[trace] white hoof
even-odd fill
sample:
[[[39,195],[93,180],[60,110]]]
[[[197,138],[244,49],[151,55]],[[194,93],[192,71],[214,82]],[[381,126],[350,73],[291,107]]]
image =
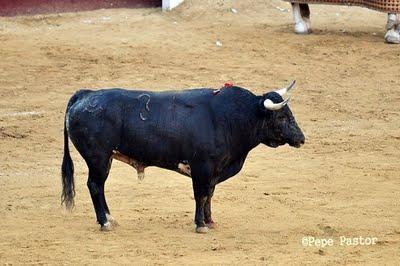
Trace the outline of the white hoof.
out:
[[[112,227],[110,222],[107,221],[104,225],[101,226],[100,231],[111,231]]]
[[[394,29],[389,29],[385,35],[385,41],[388,43],[396,44],[400,44],[400,32]]]
[[[306,23],[303,23],[299,22],[295,24],[295,33],[300,34],[309,34],[309,28],[308,28]]]
[[[119,226],[119,224],[115,218],[109,214],[106,214],[106,219],[107,217],[108,222],[110,222],[112,226]]]
[[[208,233],[209,229],[208,227],[196,227],[196,233],[198,233],[203,234]]]

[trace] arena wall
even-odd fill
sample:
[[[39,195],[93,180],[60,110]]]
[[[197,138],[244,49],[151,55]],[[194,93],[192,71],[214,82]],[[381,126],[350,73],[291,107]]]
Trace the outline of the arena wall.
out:
[[[183,0],[163,0],[162,3],[162,8],[164,11],[173,9],[174,8],[183,2]]]
[[[152,7],[161,7],[165,0],[11,0],[0,0],[0,16],[6,16],[27,15],[40,14],[64,12],[71,12],[92,10],[104,8],[129,8]],[[169,0],[166,2],[173,2],[172,5],[178,0]]]

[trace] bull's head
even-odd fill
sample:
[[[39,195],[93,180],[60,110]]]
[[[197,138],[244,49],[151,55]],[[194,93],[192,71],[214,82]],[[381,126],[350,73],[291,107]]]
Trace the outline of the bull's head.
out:
[[[290,97],[285,100],[282,97],[291,90],[295,84],[294,80],[290,85],[279,90],[267,93],[262,96],[262,100],[260,103],[264,115],[263,134],[263,139],[262,143],[270,147],[274,147],[274,148],[287,143],[291,146],[298,148],[305,142],[305,137],[301,130],[298,126],[288,104]]]

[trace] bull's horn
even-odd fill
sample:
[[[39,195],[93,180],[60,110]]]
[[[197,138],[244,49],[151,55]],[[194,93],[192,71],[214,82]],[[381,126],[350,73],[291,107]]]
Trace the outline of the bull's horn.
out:
[[[281,89],[274,91],[277,93],[281,96],[285,95],[287,93],[295,86],[296,80],[293,80],[288,86]]]
[[[289,101],[290,99],[290,97],[288,98],[282,102],[278,103],[274,103],[272,100],[268,99],[265,100],[263,104],[264,104],[265,108],[269,110],[278,110],[285,106]]]

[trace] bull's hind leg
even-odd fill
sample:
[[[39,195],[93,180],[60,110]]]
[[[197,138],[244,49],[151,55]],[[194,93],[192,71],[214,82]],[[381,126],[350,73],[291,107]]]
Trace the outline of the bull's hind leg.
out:
[[[105,179],[103,186],[102,192],[103,192],[100,196],[105,210],[107,221],[113,226],[117,226],[119,225],[115,218],[112,216],[111,216],[109,208],[106,201],[105,194],[104,185],[105,187]],[[106,180],[109,174],[109,171],[111,167],[112,161],[113,160],[111,156],[108,161],[107,173],[106,178]]]
[[[119,226],[119,224],[115,218],[111,215],[107,204],[105,196],[104,187],[105,184],[103,184],[103,190],[102,188],[103,193],[101,195],[101,199],[104,207],[107,220],[112,226]]]
[[[310,12],[308,4],[306,4],[292,3],[292,8],[293,16],[295,24],[295,32],[298,34],[307,34],[311,33],[310,16]]]
[[[95,210],[97,221],[100,225],[102,231],[107,231],[111,229],[111,224],[114,223],[113,219],[110,215],[109,209],[107,205],[104,192],[104,188],[105,182],[108,176],[111,165],[111,161],[108,159],[101,160],[95,160],[91,163],[88,163],[89,171],[89,175],[87,183]]]

